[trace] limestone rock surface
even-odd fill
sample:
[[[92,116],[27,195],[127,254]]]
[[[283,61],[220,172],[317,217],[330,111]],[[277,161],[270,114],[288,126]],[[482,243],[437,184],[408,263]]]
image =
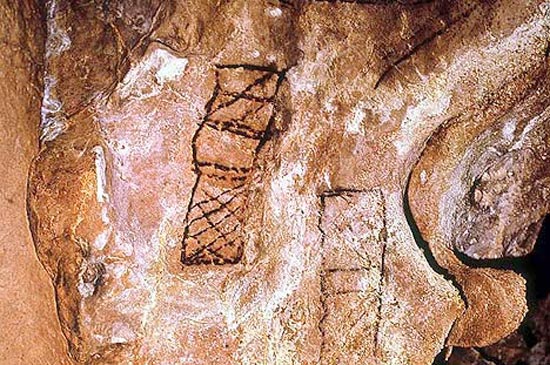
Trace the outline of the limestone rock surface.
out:
[[[286,1],[268,0],[110,1],[50,0],[45,3],[44,95],[40,133],[40,150],[29,172],[28,218],[39,258],[54,285],[58,317],[74,364],[348,364],[429,365],[446,346],[487,346],[502,339],[518,327],[527,309],[524,278],[495,264],[500,258],[522,256],[531,250],[544,216],[550,209],[549,82],[550,4],[544,0],[452,1]]]
[[[0,364],[11,365],[44,364],[70,364],[66,351],[66,342],[62,335],[56,311],[52,284],[40,264],[36,256],[27,218],[27,185],[29,168],[33,159],[38,153],[38,129],[40,118],[40,104],[42,96],[42,64],[41,59],[44,49],[45,23],[40,5],[34,1],[0,1],[0,43],[2,47],[0,54],[0,253]]]

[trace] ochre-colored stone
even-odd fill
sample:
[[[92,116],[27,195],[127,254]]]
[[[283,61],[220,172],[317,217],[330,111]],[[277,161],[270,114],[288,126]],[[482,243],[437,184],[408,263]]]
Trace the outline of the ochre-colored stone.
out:
[[[7,105],[26,105],[10,119],[39,119],[38,100],[25,104],[43,92],[40,152],[27,148],[12,183],[19,196],[16,218],[22,242],[30,243],[24,219],[25,187],[28,181],[28,216],[38,257],[54,286],[60,330],[50,318],[45,352],[65,362],[60,338],[64,335],[74,364],[192,364],[196,365],[287,364],[428,365],[447,346],[486,346],[516,330],[527,310],[524,278],[500,264],[499,258],[523,256],[531,250],[543,217],[549,210],[549,80],[550,7],[543,0],[453,1],[246,1],[86,1],[50,0],[45,3],[44,16],[31,21],[47,28],[45,50],[33,50],[26,71],[12,71],[37,88],[14,94],[3,88]],[[21,134],[29,142],[39,132],[27,126]],[[43,59],[43,84],[27,70],[38,70]],[[24,8],[5,7],[23,15]],[[54,316],[49,303],[41,309]]]
[[[39,1],[0,1],[0,43],[2,47],[0,54],[0,270],[0,365],[56,364],[67,365],[71,364],[66,352],[66,342],[62,335],[57,316],[56,303],[51,281],[36,257],[27,215],[27,189],[29,168],[38,151],[38,129],[40,122],[40,106],[43,85],[42,80],[43,65],[41,61],[44,51],[45,24],[43,20],[44,14]]]

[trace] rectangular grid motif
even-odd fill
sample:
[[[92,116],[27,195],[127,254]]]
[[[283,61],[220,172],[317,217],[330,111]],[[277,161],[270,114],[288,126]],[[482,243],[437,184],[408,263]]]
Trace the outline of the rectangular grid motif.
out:
[[[241,259],[244,245],[241,228],[247,196],[249,181],[256,155],[268,136],[268,132],[274,117],[274,101],[285,73],[259,66],[244,66],[219,66],[216,71],[216,84],[212,97],[206,106],[206,115],[193,138],[192,145],[196,179],[186,217],[181,260],[184,265],[211,264],[235,264]]]

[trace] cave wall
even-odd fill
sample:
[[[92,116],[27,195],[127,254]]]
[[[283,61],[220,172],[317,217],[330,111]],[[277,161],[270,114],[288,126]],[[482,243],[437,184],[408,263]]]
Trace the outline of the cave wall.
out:
[[[11,365],[22,364],[70,364],[66,355],[66,342],[61,333],[57,315],[52,283],[37,259],[27,218],[26,206],[28,173],[31,162],[38,152],[38,134],[42,94],[42,81],[45,28],[44,14],[38,1],[4,1],[0,1],[0,42],[2,49],[0,56],[0,222],[1,229],[0,238],[0,364]]]
[[[12,45],[0,64],[7,76],[2,81],[5,171],[5,222],[14,232],[2,240],[5,280],[2,308],[9,335],[1,347],[7,363],[66,363],[66,353],[82,364],[134,364],[186,362],[196,364],[307,364],[370,363],[427,365],[448,346],[486,346],[516,330],[526,311],[525,280],[507,268],[485,267],[475,257],[495,259],[528,253],[548,207],[548,46],[550,38],[550,5],[542,0],[454,1],[159,1],[151,0],[117,1],[49,0],[42,11],[33,1],[3,6],[6,43]],[[20,237],[20,251],[13,249],[13,235]],[[529,206],[524,200],[538,200],[544,204]],[[516,177],[506,180],[508,170]],[[507,189],[518,194],[500,194]]]

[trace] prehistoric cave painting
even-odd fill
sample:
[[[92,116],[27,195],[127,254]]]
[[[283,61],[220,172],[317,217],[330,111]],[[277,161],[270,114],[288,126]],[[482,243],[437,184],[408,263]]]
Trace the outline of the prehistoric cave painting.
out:
[[[212,96],[206,107],[206,114],[192,140],[193,159],[197,176],[187,212],[181,260],[184,265],[209,264],[235,264],[240,260],[243,250],[243,240],[240,228],[247,196],[249,181],[257,153],[269,136],[269,130],[274,118],[274,101],[285,73],[267,67],[246,65],[217,66],[216,73],[216,85]]]
[[[376,359],[378,344],[378,333],[380,324],[386,243],[385,212],[383,194],[379,190],[363,191],[346,190],[326,193],[321,196],[321,214],[319,227],[322,233],[321,301],[324,313],[319,325],[322,336],[321,365],[335,364],[370,363]]]

